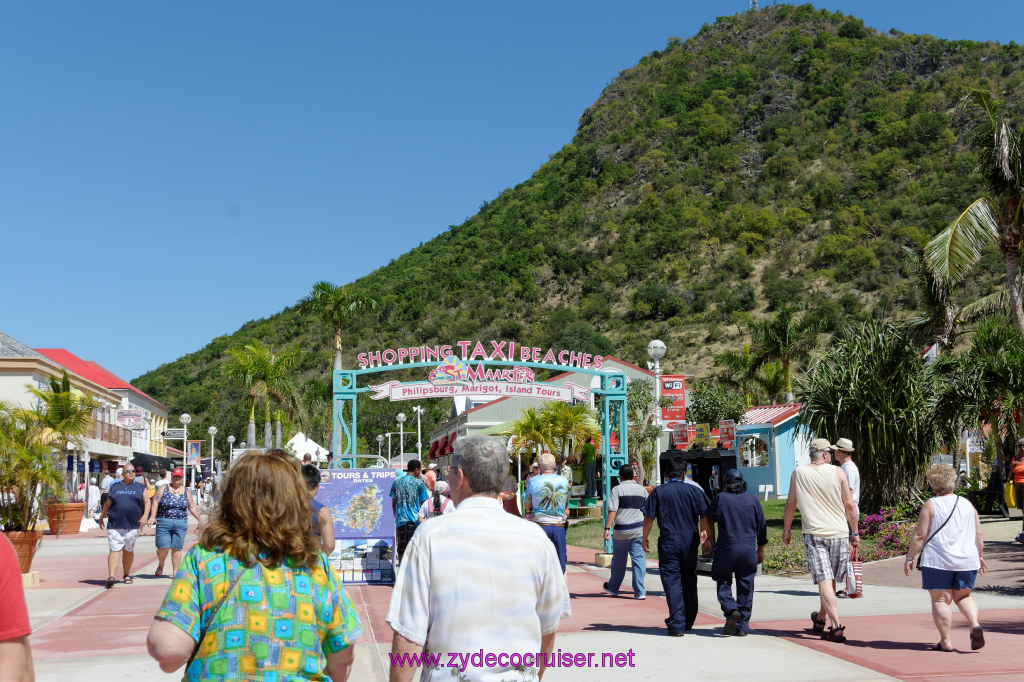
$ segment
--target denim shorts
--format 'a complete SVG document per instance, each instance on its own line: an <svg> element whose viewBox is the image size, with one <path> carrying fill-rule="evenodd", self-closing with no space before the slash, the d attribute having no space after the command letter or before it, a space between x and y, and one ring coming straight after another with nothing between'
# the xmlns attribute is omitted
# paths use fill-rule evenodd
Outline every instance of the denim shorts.
<svg viewBox="0 0 1024 682"><path fill-rule="evenodd" d="M185 538L188 531L188 519L157 518L156 525L156 545L157 549L171 548L175 550L179 550L183 549Z"/></svg>
<svg viewBox="0 0 1024 682"><path fill-rule="evenodd" d="M973 589L978 570L964 571L956 571L932 568L921 566L922 578L922 588L926 590L956 590Z"/></svg>

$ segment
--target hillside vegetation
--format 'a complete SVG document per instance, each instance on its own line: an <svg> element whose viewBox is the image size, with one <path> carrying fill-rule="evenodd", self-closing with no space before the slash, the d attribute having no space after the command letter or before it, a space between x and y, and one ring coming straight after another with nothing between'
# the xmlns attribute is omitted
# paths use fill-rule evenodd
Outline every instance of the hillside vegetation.
<svg viewBox="0 0 1024 682"><path fill-rule="evenodd" d="M1021 112L1024 50L1020 45L938 40L932 36L875 32L853 16L785 5L718 19L687 40L675 38L614 79L580 118L577 135L528 179L481 206L479 213L353 284L378 301L380 309L359 315L343 335L345 366L355 366L355 354L364 349L494 338L607 353L642 364L648 340L660 337L669 346L665 370L705 376L713 373L712 353L742 346L746 317L760 318L788 302L820 320L826 334L881 310L903 317L923 305L902 249L918 249L982 192L973 157L958 142L958 102L971 87L989 90L1012 112ZM256 338L278 349L297 344L306 352L297 369L308 400L327 399L332 330L293 307L214 340L206 347L135 379L135 385L169 405L173 415L187 410L206 422L243 434L246 416L239 389L226 386L218 371L226 349ZM394 427L392 416L402 405L360 403L362 434L368 439ZM994 249L962 292L964 298L989 293L1006 275ZM440 420L448 406L438 401L428 413L424 429ZM328 432L329 417L313 431Z"/></svg>

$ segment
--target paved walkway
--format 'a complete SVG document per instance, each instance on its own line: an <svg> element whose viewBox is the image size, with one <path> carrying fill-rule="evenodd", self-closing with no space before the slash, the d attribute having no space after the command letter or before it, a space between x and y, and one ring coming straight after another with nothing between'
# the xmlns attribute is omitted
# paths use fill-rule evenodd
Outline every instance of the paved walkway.
<svg viewBox="0 0 1024 682"><path fill-rule="evenodd" d="M837 681L884 680L1020 680L1024 674L1024 660L1018 654L1024 627L1024 598L1021 594L1024 547L1012 542L1021 520L986 521L984 529L991 576L977 596L987 640L984 650L970 652L966 622L958 614L954 616L955 657L927 650L937 639L926 594L919 589L919 576L896 575L889 560L865 566L866 598L840 601L840 613L851 641L841 645L821 641L809 632L809 613L817 607L817 592L808 580L770 576L757 578L753 625L757 632L743 639L721 636L722 617L714 595L714 583L705 576L699 578L701 612L694 630L681 639L665 637L664 620L667 613L655 562L647 573L648 600L606 596L600 589L609 572L592 565L594 550L570 547L566 579L572 596L573 615L561 625L555 647L563 652L594 654L594 665L600 665L602 653L631 653L635 668L555 668L545 675L545 680L581 680L664 679L686 675L709 680L824 678ZM38 680L114 681L143 679L177 680L182 674L163 674L145 651L145 634L171 580L154 578L155 556L153 536L142 537L137 544L135 583L104 590L106 543L102 531L81 535L45 539L32 568L40 572L41 585L25 590L35 634L31 637ZM392 589L385 586L352 586L349 590L363 620L365 633L358 644L352 680L386 680L391 631L384 621Z"/></svg>

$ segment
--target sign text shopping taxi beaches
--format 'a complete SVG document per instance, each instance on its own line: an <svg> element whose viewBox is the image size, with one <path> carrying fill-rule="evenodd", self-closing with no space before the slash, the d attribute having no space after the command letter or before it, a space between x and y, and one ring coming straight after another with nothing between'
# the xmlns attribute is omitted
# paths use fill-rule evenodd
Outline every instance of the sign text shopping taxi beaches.
<svg viewBox="0 0 1024 682"><path fill-rule="evenodd" d="M359 354L357 358L360 369L391 366L414 362L439 362L428 374L427 381L405 383L394 381L368 387L373 391L372 399L413 400L434 397L468 396L476 398L525 397L570 402L589 399L591 389L571 382L556 384L536 381L533 370L526 366L485 367L487 361L519 362L551 365L555 368L562 367L586 369L600 369L604 357L572 351L519 346L515 342L491 341L489 348L479 341L460 341L453 345L409 347Z"/></svg>

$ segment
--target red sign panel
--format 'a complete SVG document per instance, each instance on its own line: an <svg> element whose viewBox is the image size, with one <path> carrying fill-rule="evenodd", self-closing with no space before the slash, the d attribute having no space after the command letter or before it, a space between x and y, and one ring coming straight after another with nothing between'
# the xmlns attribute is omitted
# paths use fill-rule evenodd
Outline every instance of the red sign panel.
<svg viewBox="0 0 1024 682"><path fill-rule="evenodd" d="M685 421L686 415L686 405L685 401L686 395L686 387L685 376L681 375L664 375L661 379L662 383L661 392L662 396L673 400L673 405L662 409L662 418L663 422L668 422Z"/></svg>

